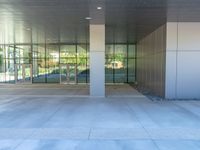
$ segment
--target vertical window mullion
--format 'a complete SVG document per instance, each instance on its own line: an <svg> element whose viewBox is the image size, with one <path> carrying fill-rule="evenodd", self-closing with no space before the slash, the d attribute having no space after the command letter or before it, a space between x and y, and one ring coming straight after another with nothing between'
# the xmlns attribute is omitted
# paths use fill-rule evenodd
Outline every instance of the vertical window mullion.
<svg viewBox="0 0 200 150"><path fill-rule="evenodd" d="M113 83L115 83L115 65L112 64L113 70ZM113 59L112 57L114 64L115 62L115 42L113 45Z"/></svg>
<svg viewBox="0 0 200 150"><path fill-rule="evenodd" d="M126 72L127 70L126 80L128 84L129 82L129 74L128 76L129 70L128 72L129 68L128 70L129 61L128 63L129 59L129 44L127 42L127 53L126 57L127 65L126 63L127 67L126 65L127 69Z"/></svg>

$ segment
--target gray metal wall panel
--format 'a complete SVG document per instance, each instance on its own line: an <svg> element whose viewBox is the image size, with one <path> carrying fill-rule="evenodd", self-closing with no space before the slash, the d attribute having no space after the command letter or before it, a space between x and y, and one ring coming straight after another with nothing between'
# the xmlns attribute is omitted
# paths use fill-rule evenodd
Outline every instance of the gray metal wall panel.
<svg viewBox="0 0 200 150"><path fill-rule="evenodd" d="M200 97L200 71L199 67L200 61L200 23L198 22L168 22L167 25L167 42L166 69L166 80L165 97L169 99L199 99Z"/></svg>
<svg viewBox="0 0 200 150"><path fill-rule="evenodd" d="M137 80L139 88L158 96L164 97L165 93L165 67L166 47L166 25L163 25L137 43Z"/></svg>

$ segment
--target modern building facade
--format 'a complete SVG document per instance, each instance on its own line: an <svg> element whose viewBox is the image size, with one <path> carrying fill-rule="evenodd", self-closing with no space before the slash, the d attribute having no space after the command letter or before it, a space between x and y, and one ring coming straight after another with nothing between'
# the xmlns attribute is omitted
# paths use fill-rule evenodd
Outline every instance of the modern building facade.
<svg viewBox="0 0 200 150"><path fill-rule="evenodd" d="M43 1L35 0L29 0L25 1L17 0L1 0L0 6L0 84L35 84L40 83L47 84L51 83L64 84L88 84L90 88L90 96L105 96L105 84L135 84L140 88L154 95L163 97L169 99L200 99L200 68L199 70L200 58L200 2L196 0L126 0L61 0L57 1L47 0Z"/></svg>
<svg viewBox="0 0 200 150"><path fill-rule="evenodd" d="M72 84L78 84L89 83L89 64L89 43L75 43L71 44L65 43L46 43L41 44L33 43L26 43L24 44L1 44L1 71L0 82L3 83L23 84L28 83L49 83ZM106 44L105 69L105 83L135 83L135 44Z"/></svg>

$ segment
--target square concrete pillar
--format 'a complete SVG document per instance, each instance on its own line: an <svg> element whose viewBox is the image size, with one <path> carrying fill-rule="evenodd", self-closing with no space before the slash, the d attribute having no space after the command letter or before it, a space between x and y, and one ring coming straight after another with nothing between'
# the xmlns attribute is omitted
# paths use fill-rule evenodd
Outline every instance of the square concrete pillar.
<svg viewBox="0 0 200 150"><path fill-rule="evenodd" d="M98 25L92 24L90 26L90 96L105 97L105 25L103 24Z"/></svg>

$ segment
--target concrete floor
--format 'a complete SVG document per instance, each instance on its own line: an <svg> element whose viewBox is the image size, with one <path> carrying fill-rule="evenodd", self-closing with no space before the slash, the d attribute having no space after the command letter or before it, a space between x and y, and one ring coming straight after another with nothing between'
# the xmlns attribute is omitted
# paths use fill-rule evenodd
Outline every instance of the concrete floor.
<svg viewBox="0 0 200 150"><path fill-rule="evenodd" d="M73 96L80 97L88 97L89 95L89 86L87 85L72 85L52 84L24 84L26 85L20 84L16 84L18 85L12 84L3 84L5 85L0 85L0 95L4 96L7 95L29 96L39 97L43 96L43 97L47 96L47 97L51 96L49 95L59 97L57 96L64 97L75 97ZM106 96L109 97L141 97L142 95L131 86L127 84L123 84L119 85L106 85Z"/></svg>
<svg viewBox="0 0 200 150"><path fill-rule="evenodd" d="M114 96L116 91L125 91L122 86L115 89L111 95L105 98L76 97L52 95L46 95L34 96L30 89L25 89L32 94L23 95L4 90L0 89L0 150L91 150L165 150L200 150L200 101L152 101L137 92L135 98L134 95L125 97L124 95L120 96Z"/></svg>

